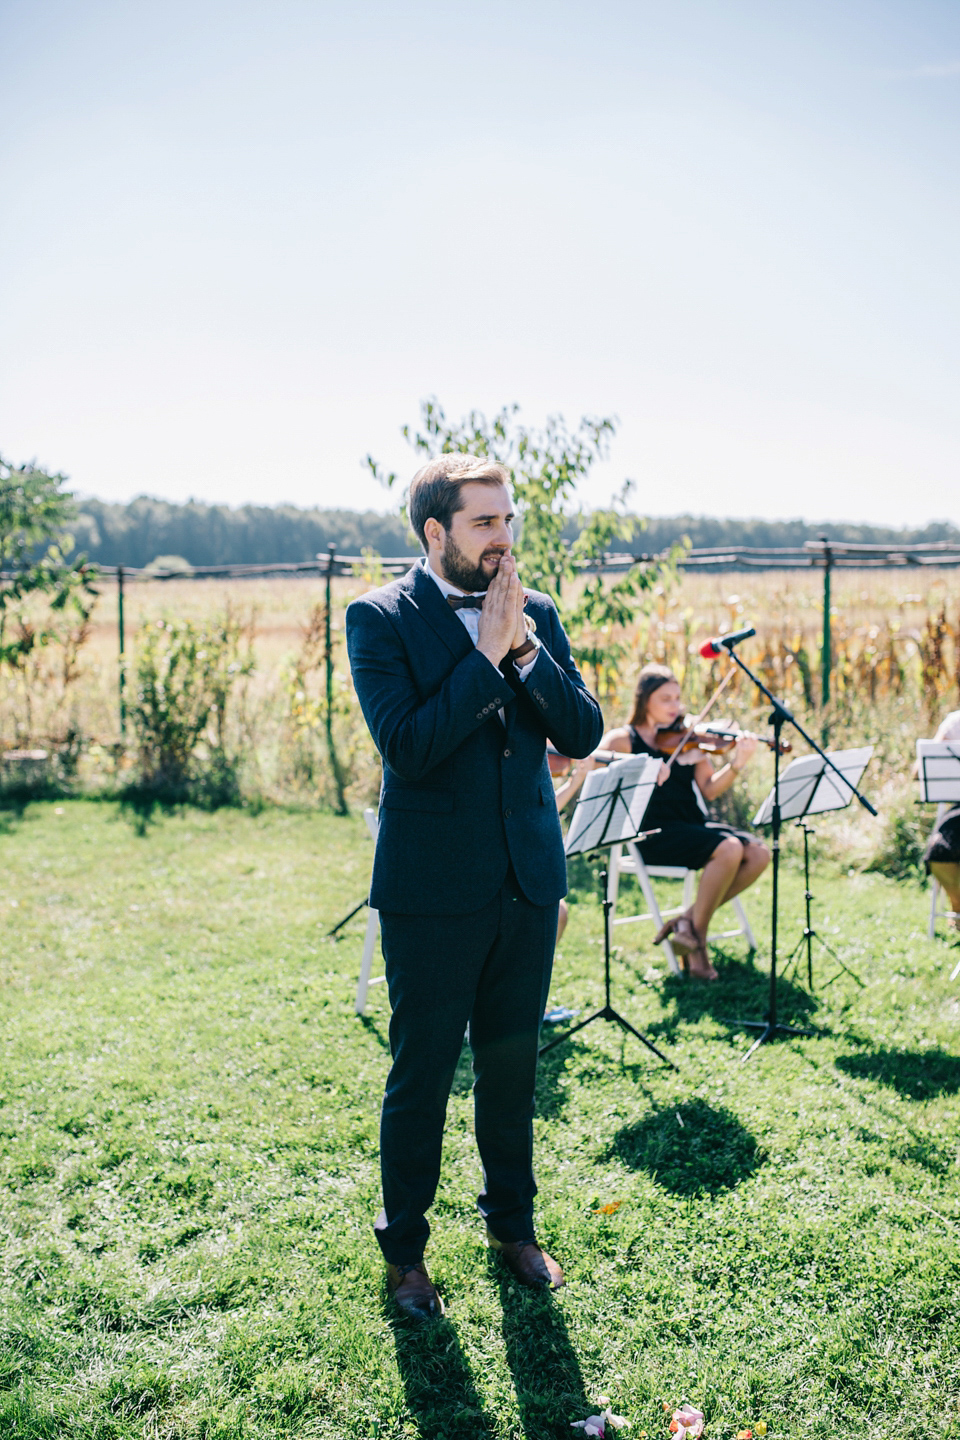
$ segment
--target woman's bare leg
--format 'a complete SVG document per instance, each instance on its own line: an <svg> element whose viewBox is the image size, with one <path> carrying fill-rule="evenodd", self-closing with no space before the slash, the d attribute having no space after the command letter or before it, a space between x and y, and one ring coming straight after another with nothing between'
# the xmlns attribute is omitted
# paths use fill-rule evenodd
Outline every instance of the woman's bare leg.
<svg viewBox="0 0 960 1440"><path fill-rule="evenodd" d="M561 899L559 904L557 939L558 944L565 930L568 919L568 908L564 899Z"/></svg>
<svg viewBox="0 0 960 1440"><path fill-rule="evenodd" d="M960 914L960 864L952 862L946 862L930 861L930 872L944 889L951 910Z"/></svg>
<svg viewBox="0 0 960 1440"><path fill-rule="evenodd" d="M766 846L759 842L744 843L732 836L724 840L713 853L703 870L696 899L688 914L694 927L702 941L702 949L690 952L688 963L691 973L709 979L715 979L717 973L710 961L706 948L707 932L713 916L719 906L751 885L765 869L770 859L770 852Z"/></svg>
<svg viewBox="0 0 960 1440"><path fill-rule="evenodd" d="M758 841L753 841L744 846L743 858L739 868L721 902L725 903L751 885L767 867L771 858L771 852L766 845Z"/></svg>
<svg viewBox="0 0 960 1440"><path fill-rule="evenodd" d="M721 841L703 868L694 904L689 912L694 928L705 943L709 925L713 915L733 886L745 857L743 843L735 837L731 836Z"/></svg>

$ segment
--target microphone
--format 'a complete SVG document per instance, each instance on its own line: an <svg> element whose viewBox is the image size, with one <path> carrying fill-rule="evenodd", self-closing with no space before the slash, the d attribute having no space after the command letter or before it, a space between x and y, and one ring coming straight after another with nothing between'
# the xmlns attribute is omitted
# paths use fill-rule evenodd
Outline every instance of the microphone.
<svg viewBox="0 0 960 1440"><path fill-rule="evenodd" d="M735 645L756 634L755 628L751 627L722 636L710 639L700 646L699 654L704 658L712 658L730 650Z"/></svg>

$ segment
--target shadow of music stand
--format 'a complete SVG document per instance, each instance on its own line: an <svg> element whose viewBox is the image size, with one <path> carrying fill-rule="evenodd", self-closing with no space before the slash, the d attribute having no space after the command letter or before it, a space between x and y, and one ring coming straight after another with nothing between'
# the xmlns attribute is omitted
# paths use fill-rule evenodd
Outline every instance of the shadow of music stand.
<svg viewBox="0 0 960 1440"><path fill-rule="evenodd" d="M641 823L657 781L662 761L647 755L627 756L605 768L591 771L586 778L565 841L566 856L596 852L615 845L641 840L651 833L642 831ZM595 1021L602 1019L616 1024L639 1040L666 1065L677 1068L653 1043L612 1007L611 1000L611 967L610 918L613 903L607 892L607 871L605 866L600 873L600 894L604 919L604 958L605 1002L599 1010L540 1048L541 1055Z"/></svg>
<svg viewBox="0 0 960 1440"><path fill-rule="evenodd" d="M918 740L916 744L917 752L917 771L921 789L920 803L934 803L938 805L960 805L960 748L951 742L932 740ZM931 915L931 939L936 916L936 897L934 897L934 909ZM960 973L960 961L949 977L952 982Z"/></svg>
<svg viewBox="0 0 960 1440"><path fill-rule="evenodd" d="M800 757L791 763L780 778L781 820L795 820L804 837L805 923L802 934L781 972L783 977L797 960L804 945L807 950L808 987L813 990L812 946L814 938L830 954L840 968L863 989L863 983L812 925L811 908L813 897L810 887L809 837L816 832L805 823L808 816L845 808L850 804L855 790L873 753L873 746L829 753L824 757L816 754ZM775 796L771 790L754 819L754 825L772 825ZM838 978L836 974L826 984Z"/></svg>

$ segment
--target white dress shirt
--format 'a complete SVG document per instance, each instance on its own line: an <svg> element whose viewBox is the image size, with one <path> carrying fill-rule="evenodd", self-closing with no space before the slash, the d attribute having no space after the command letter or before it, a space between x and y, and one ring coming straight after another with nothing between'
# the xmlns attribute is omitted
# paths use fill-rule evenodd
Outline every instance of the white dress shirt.
<svg viewBox="0 0 960 1440"><path fill-rule="evenodd" d="M479 625L481 612L477 608L465 607L453 611L457 617L465 627L475 646L478 640ZM439 587L445 599L449 596L461 597L465 593L482 594L486 592L464 592L448 582L435 571L424 556L423 564L427 572ZM527 678L537 658L540 643L535 636L531 636L536 646L533 656L521 662L514 662L518 676L522 681Z"/></svg>
<svg viewBox="0 0 960 1440"><path fill-rule="evenodd" d="M480 614L480 609L465 607L453 611L464 626L476 647L478 639ZM465 593L482 594L486 592L464 592L448 582L431 567L425 556L422 562L427 573L436 583L445 599L450 595L461 597ZM538 657L540 642L533 636L536 648L531 658L522 663L513 662L519 679L525 681ZM501 723L506 726L505 711L501 708L498 712Z"/></svg>

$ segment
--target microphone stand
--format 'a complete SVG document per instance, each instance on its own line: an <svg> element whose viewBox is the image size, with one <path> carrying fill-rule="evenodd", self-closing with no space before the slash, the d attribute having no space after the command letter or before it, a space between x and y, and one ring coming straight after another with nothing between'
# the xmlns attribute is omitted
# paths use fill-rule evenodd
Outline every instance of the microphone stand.
<svg viewBox="0 0 960 1440"><path fill-rule="evenodd" d="M780 736L785 723L789 723L809 745L841 779L871 815L876 816L876 810L838 768L820 746L809 736L796 719L742 660L736 652L733 638L725 641L721 638L719 642L732 660L773 706L770 722L774 733L774 779L771 844L773 860L772 875L771 961L768 1014L762 1021L734 1021L730 1023L761 1032L744 1056L742 1063L749 1059L761 1045L775 1039L781 1034L812 1035L816 1032L808 1028L792 1027L777 1021L777 936L781 814L780 807Z"/></svg>

